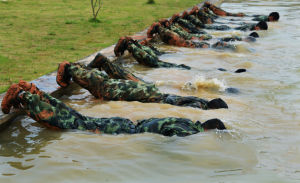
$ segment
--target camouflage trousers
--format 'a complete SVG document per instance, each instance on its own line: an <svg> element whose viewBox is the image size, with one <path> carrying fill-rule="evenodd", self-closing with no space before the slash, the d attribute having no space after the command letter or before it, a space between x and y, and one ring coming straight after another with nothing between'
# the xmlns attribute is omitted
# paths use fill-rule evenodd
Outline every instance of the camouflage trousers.
<svg viewBox="0 0 300 183"><path fill-rule="evenodd" d="M98 70L94 69L90 70L79 64L72 64L68 69L68 73L77 84L86 89L90 91L91 94L98 98L106 100L122 101L136 101L148 103L164 103L172 105L181 106L187 106L197 108L205 109L209 109L228 108L226 103L220 99L215 99L210 101L192 96L180 96L168 94L161 93L155 85L138 82L135 82L130 80L114 79L110 79Z"/></svg>
<svg viewBox="0 0 300 183"><path fill-rule="evenodd" d="M152 118L139 121L137 125L136 125L129 119L119 117L105 118L96 118L85 116L72 109L59 100L43 92L41 95L33 94L29 92L23 92L19 94L18 99L22 105L22 107L31 118L48 126L55 127L61 129L74 129L92 131L97 133L116 134L128 134L143 133L145 132L161 134L167 136L171 136L175 135L180 136L185 136L194 134L203 131L200 121L195 123L188 119L182 118L175 118L171 117L167 118Z"/></svg>

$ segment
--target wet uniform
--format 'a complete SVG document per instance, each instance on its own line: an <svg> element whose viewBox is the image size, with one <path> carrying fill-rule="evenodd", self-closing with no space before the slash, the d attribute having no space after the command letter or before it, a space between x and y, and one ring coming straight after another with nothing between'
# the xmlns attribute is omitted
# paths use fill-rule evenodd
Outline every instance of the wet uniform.
<svg viewBox="0 0 300 183"><path fill-rule="evenodd" d="M262 15L255 15L253 19L251 20L256 21L263 21L267 22L268 20L268 16Z"/></svg>
<svg viewBox="0 0 300 183"><path fill-rule="evenodd" d="M208 15L203 10L199 10L196 15L197 15L198 19L204 24L213 24L214 22L214 18L212 18Z"/></svg>
<svg viewBox="0 0 300 183"><path fill-rule="evenodd" d="M83 65L76 63L72 63L66 68L66 72L73 80L73 81L89 91L92 95L98 98L106 100L122 101L135 101L157 103L164 103L179 106L188 106L196 108L207 109L228 108L227 104L223 100L219 99L214 99L210 101L192 96L180 96L169 94L164 94L160 93L158 89L152 84L147 84L128 80L116 79L109 79L105 74L100 71L96 69L89 70L88 68Z"/></svg>
<svg viewBox="0 0 300 183"><path fill-rule="evenodd" d="M236 30L245 31L254 30L254 27L258 24L254 23L243 23L241 26L233 28Z"/></svg>
<svg viewBox="0 0 300 183"><path fill-rule="evenodd" d="M174 32L178 34L178 35L187 40L190 40L194 38L198 38L200 40L208 40L212 38L212 36L208 34L195 34L189 33L186 31L181 27L177 24L172 24L167 28Z"/></svg>
<svg viewBox="0 0 300 183"><path fill-rule="evenodd" d="M168 29L161 26L159 26L158 29L158 33L160 37L160 38L163 42L167 44L181 47L198 48L207 48L211 46L208 43L204 42L195 42L188 40L185 39L175 32L172 31Z"/></svg>
<svg viewBox="0 0 300 183"><path fill-rule="evenodd" d="M246 16L242 13L233 13L227 12L220 8L208 2L205 2L204 7L208 8L209 9L215 14L219 16L230 16L241 17Z"/></svg>
<svg viewBox="0 0 300 183"><path fill-rule="evenodd" d="M185 30L190 33L197 34L205 34L206 32L202 30L200 30L196 27L197 26L187 20L179 17L178 17L174 19L172 23L178 23L178 25L179 25Z"/></svg>
<svg viewBox="0 0 300 183"><path fill-rule="evenodd" d="M220 38L221 41L228 42L238 41L242 41L242 38L238 36L233 36L231 37L226 37Z"/></svg>
<svg viewBox="0 0 300 183"><path fill-rule="evenodd" d="M190 69L190 67L183 64L177 65L179 64L170 63L159 60L159 59L156 54L150 47L139 44L141 43L136 42L132 42L130 41L127 48L128 50L132 55L140 64L145 65L151 67L157 68L161 67L168 68L175 68Z"/></svg>
<svg viewBox="0 0 300 183"><path fill-rule="evenodd" d="M96 118L84 116L66 105L59 100L43 92L41 96L27 92L21 92L18 97L18 100L22 103L22 107L30 117L39 122L43 123L47 126L54 127L61 129L74 129L92 131L97 133L116 134L131 134L147 132L161 134L167 136L171 136L175 135L180 136L185 136L190 135L204 131L199 121L195 123L188 119L171 117L165 118L152 118L139 121L137 125L136 125L129 119L119 117L105 118Z"/></svg>
<svg viewBox="0 0 300 183"><path fill-rule="evenodd" d="M98 54L93 61L89 64L88 63L88 67L93 68L98 68L99 70L103 70L107 73L110 78L115 79L123 79L130 80L138 82L144 82L145 84L145 81L144 81L133 74L124 68L116 64L111 62L108 58L100 54ZM101 62L100 60L101 58Z"/></svg>
<svg viewBox="0 0 300 183"><path fill-rule="evenodd" d="M229 26L225 25L210 25L204 24L200 21L202 20L200 20L193 15L188 15L184 17L184 18L192 23L198 27L206 29L221 30L223 31L231 29Z"/></svg>
<svg viewBox="0 0 300 183"><path fill-rule="evenodd" d="M225 43L227 42L220 41L212 45L212 48L223 50L225 49L232 50L232 51L236 50L236 46L231 44Z"/></svg>

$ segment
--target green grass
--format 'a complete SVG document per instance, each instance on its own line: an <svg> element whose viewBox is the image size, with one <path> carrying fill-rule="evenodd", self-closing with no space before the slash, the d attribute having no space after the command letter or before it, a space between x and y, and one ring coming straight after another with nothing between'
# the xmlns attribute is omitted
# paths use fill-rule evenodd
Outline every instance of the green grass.
<svg viewBox="0 0 300 183"><path fill-rule="evenodd" d="M29 81L56 70L58 64L64 60L73 62L115 43L119 37L126 35L130 35L143 30L153 22L161 18L168 17L187 8L199 3L202 0L156 0L154 4L148 5L146 0L104 0L102 9L98 17L99 23L89 21L92 17L91 9L89 0L53 0L49 1L41 0L10 0L4 1L0 0L0 93L4 92L13 83L17 82L21 79Z"/></svg>

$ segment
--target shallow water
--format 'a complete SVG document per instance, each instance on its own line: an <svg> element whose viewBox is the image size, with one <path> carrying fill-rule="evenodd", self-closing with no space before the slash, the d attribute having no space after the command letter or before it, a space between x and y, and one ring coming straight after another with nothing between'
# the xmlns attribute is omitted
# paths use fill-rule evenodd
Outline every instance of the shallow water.
<svg viewBox="0 0 300 183"><path fill-rule="evenodd" d="M239 1L231 0L222 4L222 8L235 12L244 12L250 14L267 14L272 11L280 12L281 17L279 22L269 24L269 31L258 32L262 37L255 43L238 43L238 52L178 48L167 46L160 47L170 52L160 57L162 60L177 63L183 63L194 68L190 71L171 69L149 69L127 60L126 65L145 80L155 82L163 92L185 95L191 95L207 98L221 97L230 105L228 110L212 110L208 111L158 104L142 104L138 102L101 102L95 99L83 89L75 90L72 95L63 97L64 101L77 110L86 115L100 117L120 116L135 120L153 117L165 117L169 116L182 117L203 121L216 117L225 122L229 130L225 132L213 131L198 134L184 138L176 137L165 137L153 134L121 135L100 135L82 132L59 132L47 129L28 118L18 120L0 133L0 182L128 182L300 182L300 118L297 113L300 108L300 64L299 59L300 23L299 19L300 5L299 0L282 1L278 0L260 1L249 0ZM246 35L250 33L233 32L212 32L217 37L227 34L233 34ZM237 94L230 94L223 91L227 87L235 87L241 91ZM239 68L246 68L248 72L237 74L232 72ZM191 82L193 88L183 88L187 82ZM226 68L227 72L218 71L217 68Z"/></svg>

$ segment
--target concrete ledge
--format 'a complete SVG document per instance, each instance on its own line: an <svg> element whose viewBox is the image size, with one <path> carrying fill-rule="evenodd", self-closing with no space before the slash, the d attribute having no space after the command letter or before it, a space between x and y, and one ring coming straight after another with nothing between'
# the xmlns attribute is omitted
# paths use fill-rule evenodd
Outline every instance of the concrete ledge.
<svg viewBox="0 0 300 183"><path fill-rule="evenodd" d="M66 88L62 88L57 85L56 80L56 71L49 74L43 76L35 80L31 81L32 83L36 84L38 88L48 93L57 98L60 98L63 94L70 93L70 91L74 90L75 89L79 86L73 83L67 87ZM25 114L25 112L21 110L12 109L10 113L8 114L3 114L1 110L0 111L0 130L3 129L18 117ZM115 45L111 46L103 49L86 57L82 59L77 61L78 62L86 64L90 63L94 58L100 52L112 60L116 60L116 58L113 51ZM141 40L147 38L146 34L148 27L147 29L132 36L134 39ZM225 0L206 0L218 6ZM2 103L2 100L5 94L5 93L0 95L0 103ZM202 3L198 4L199 7L203 5L203 1Z"/></svg>

